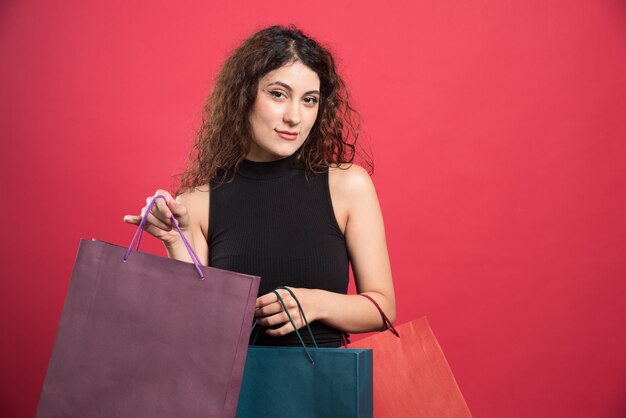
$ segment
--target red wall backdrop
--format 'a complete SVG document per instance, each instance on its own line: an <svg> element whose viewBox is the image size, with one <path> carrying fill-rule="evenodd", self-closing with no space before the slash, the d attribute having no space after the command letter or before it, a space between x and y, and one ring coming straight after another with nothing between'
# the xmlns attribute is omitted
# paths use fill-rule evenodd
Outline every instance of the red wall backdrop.
<svg viewBox="0 0 626 418"><path fill-rule="evenodd" d="M253 30L272 23L295 23L334 49L364 121L364 138L372 148L377 168L374 178L384 212L398 298L399 323L427 314L475 417L626 417L626 260L626 4L617 0L478 1L312 2L189 2L176 6L154 1L46 2L4 0L0 6L0 170L2 182L2 254L0 292L0 416L33 417L54 339L79 239L92 237L124 245L129 242L133 229L121 221L124 214L137 212L156 188L175 185L172 176L182 168L210 83L225 55ZM159 244L152 239L145 249L163 254Z"/></svg>

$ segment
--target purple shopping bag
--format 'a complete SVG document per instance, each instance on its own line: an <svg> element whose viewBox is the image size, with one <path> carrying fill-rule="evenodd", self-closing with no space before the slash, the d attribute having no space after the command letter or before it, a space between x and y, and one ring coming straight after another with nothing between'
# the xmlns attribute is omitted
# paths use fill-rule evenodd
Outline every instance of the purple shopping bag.
<svg viewBox="0 0 626 418"><path fill-rule="evenodd" d="M130 250L138 236L137 250L143 229L143 220L128 249L96 240L81 240L60 323L37 410L37 418L52 417L235 417L236 410L259 283L258 277L202 266L185 237L181 235L194 260L193 264ZM156 197L145 212L150 211Z"/></svg>

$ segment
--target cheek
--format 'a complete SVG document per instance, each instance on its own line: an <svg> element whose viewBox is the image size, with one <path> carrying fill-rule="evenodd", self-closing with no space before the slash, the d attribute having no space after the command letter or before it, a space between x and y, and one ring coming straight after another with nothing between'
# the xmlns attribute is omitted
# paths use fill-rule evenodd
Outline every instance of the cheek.
<svg viewBox="0 0 626 418"><path fill-rule="evenodd" d="M318 115L319 114L317 108L316 110L311 112L309 116L308 123L308 129L311 130L317 119Z"/></svg>
<svg viewBox="0 0 626 418"><path fill-rule="evenodd" d="M259 100L256 105L255 109L260 119L267 121L273 120L282 114L282 109L281 105L270 100Z"/></svg>
<svg viewBox="0 0 626 418"><path fill-rule="evenodd" d="M270 108L267 105L257 104L254 109L249 118L250 122L253 132L258 133L264 132L271 128L275 115L274 117L275 112Z"/></svg>

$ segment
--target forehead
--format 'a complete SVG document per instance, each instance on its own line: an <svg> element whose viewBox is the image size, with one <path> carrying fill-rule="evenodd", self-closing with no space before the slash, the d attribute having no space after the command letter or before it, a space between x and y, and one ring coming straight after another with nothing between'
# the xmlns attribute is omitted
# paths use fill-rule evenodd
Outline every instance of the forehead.
<svg viewBox="0 0 626 418"><path fill-rule="evenodd" d="M264 86L271 83L280 82L287 84L295 91L300 91L319 90L320 82L318 75L308 67L299 61L296 61L285 65L267 73L258 82Z"/></svg>

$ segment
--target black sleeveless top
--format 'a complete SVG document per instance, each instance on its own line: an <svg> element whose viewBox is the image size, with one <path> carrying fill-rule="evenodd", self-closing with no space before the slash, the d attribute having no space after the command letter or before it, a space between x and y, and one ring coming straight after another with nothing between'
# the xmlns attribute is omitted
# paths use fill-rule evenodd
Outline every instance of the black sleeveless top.
<svg viewBox="0 0 626 418"><path fill-rule="evenodd" d="M244 160L232 181L218 186L211 183L208 241L211 266L241 273L261 276L259 295L263 295L281 285L296 287L321 289L346 294L349 280L349 259L344 236L339 227L333 211L328 182L328 171L318 175L309 173L305 177L305 170L297 165L295 155L273 162L256 162ZM320 322L312 322L311 327L319 346L340 346L341 335L339 331ZM259 345L301 345L294 331L282 337L271 337L261 330L255 343ZM311 343L306 328L301 328L301 334L306 343Z"/></svg>

